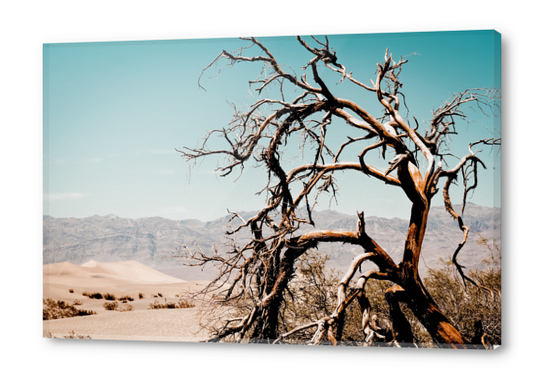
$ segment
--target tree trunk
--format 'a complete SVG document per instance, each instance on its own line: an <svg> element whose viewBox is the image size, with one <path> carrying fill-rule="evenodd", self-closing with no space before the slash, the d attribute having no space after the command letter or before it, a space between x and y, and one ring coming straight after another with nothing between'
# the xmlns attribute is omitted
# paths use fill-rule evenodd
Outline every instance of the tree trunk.
<svg viewBox="0 0 542 379"><path fill-rule="evenodd" d="M441 344L446 347L459 348L466 348L465 343L460 333L451 325L449 321L439 310L435 302L425 288L419 276L418 267L422 245L425 234L430 206L430 200L423 199L426 201L413 203L411 213L410 226L406 237L403 259L400 266L400 283L405 291L404 298L409 307L424 326L437 344Z"/></svg>
<svg viewBox="0 0 542 379"><path fill-rule="evenodd" d="M410 324L404 315L400 307L399 302L405 302L405 292L403 288L397 285L396 285L386 290L385 298L388 303L390 312L390 316L392 323L392 331L394 340L398 342L403 342L414 343L414 338Z"/></svg>

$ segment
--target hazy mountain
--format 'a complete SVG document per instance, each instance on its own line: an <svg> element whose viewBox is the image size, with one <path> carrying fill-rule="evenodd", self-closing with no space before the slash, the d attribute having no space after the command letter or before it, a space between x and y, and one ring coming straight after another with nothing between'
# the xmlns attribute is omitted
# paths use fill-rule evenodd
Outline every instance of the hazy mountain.
<svg viewBox="0 0 542 379"><path fill-rule="evenodd" d="M220 252L225 251L225 233L229 228L230 215L206 223L195 219L176 221L158 217L131 219L121 218L114 215L100 216L96 215L88 218L54 218L44 215L43 264L67 261L76 264L82 264L90 260L109 262L134 260L173 276L187 280L208 279L213 275L213 271L202 272L200 267L187 267L182 265L186 262L183 258L173 257L184 244L194 251L200 248L208 254L212 254L214 244ZM420 268L423 275L429 267L434 267L440 258L449 258L462 238L462 233L455 222L442 206L431 209ZM467 204L464 220L470 229L470 237L460 256L460 262L468 268L482 268L481 261L485 251L476 244L478 234L490 239L496 238L500 243L500 209ZM393 259L400 261L408 224L408 220L366 217L366 227L369 235L390 254ZM356 230L357 217L332 211L314 212L313 219L317 228L324 230ZM360 253L360 248L346 244L324 243L319 246L320 251L330 256L329 266L342 270L348 266L354 256ZM250 237L246 230L236 237L240 243ZM246 220L256 213L239 213ZM311 230L313 226L306 225L299 232ZM240 221L235 219L234 226L239 225Z"/></svg>

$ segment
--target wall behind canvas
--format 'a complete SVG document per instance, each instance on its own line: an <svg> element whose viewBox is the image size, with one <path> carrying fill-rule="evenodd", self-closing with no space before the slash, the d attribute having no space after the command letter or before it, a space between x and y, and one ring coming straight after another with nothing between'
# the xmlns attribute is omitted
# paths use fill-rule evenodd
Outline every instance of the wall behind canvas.
<svg viewBox="0 0 542 379"><path fill-rule="evenodd" d="M444 378L456 377L455 368L470 376L499 377L513 373L518 368L535 370L535 346L526 316L538 311L539 305L525 306L532 300L529 289L534 283L533 268L542 262L532 254L539 251L534 239L540 206L537 202L536 176L529 183L520 179L525 175L536 175L530 162L536 161L537 150L525 133L539 126L522 102L536 100L535 91L540 84L532 65L540 61L538 13L533 2L501 3L498 8L491 2L460 0L453 3L424 1L372 3L355 1L331 2L317 1L297 3L279 0L271 3L247 1L188 3L173 1L154 2L130 1L80 3L53 0L46 2L12 2L1 6L0 17L2 56L0 60L0 77L2 102L0 150L2 166L1 207L2 295L2 341L8 352L5 362L22 377L29 373L45 378L62 377L94 378L104 375L121 375L134 378L171 375L199 378L208 377L249 377L259 370L262 362L272 363L273 370L265 369L257 376L267 378L277 375L327 377L334 375L377 374L383 367L426 366L416 378L432 371ZM244 35L269 35L361 33L445 30L494 29L502 33L503 69L503 199L504 347L494 352L402 351L286 347L176 344L85 341L53 341L41 339L41 146L41 61L41 43L159 39L233 37ZM414 373L402 372L401 377L415 377ZM242 360L243 368L235 366Z"/></svg>

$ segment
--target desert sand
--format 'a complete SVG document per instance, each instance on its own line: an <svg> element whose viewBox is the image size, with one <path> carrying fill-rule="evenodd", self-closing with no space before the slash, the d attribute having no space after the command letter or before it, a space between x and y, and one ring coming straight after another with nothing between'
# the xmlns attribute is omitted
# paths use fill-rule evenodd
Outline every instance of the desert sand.
<svg viewBox="0 0 542 379"><path fill-rule="evenodd" d="M78 335L88 336L93 339L154 340L171 341L201 341L207 338L207 334L200 326L200 310L198 301L195 308L175 309L149 309L149 304L156 301L160 303L175 302L190 294L200 291L209 282L201 281L186 281L166 275L135 261L104 263L90 261L82 265L77 265L67 262L43 265L43 298L64 301L71 304L76 300L83 302L75 308L96 311L96 315L74 317L43 321L43 334L47 337L64 337L73 332ZM129 296L135 299L124 304L118 300L119 306L131 305L134 310L125 312L106 310L103 306L105 299L91 299L81 294L84 292L94 293L94 292L114 294L118 298L122 296ZM145 296L140 300L139 293Z"/></svg>

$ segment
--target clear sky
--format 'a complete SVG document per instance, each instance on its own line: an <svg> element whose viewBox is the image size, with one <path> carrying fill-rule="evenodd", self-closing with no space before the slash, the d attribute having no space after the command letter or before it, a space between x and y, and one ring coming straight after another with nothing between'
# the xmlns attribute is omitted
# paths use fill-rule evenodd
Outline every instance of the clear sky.
<svg viewBox="0 0 542 379"><path fill-rule="evenodd" d="M256 169L247 169L239 180L235 174L222 179L214 170L218 159L211 157L191 169L175 150L184 147L195 147L208 130L224 127L231 120L232 109L228 102L242 106L256 102L257 94L249 89L247 82L255 78L261 66L255 64L239 64L218 74L218 69L207 71L202 78L205 91L197 87L199 74L222 50L231 51L248 43L237 39L192 40L50 44L44 46L44 213L56 217L82 217L111 214L133 218L157 216L179 219L211 220L225 215L228 211L247 211L259 209L266 202L264 197L255 195L265 184L266 176ZM492 31L348 35L333 35L328 37L341 63L359 80L367 84L374 78L376 63L382 61L387 47L396 59L408 55L409 63L405 65L401 74L411 121L414 115L423 127L435 109L454 93L468 88L500 87L500 48ZM369 215L407 218L409 206L399 188L388 187L358 174L353 177L338 176L340 191L337 205L322 198L319 209L331 209L350 214L363 210ZM500 206L500 154L487 150L479 155L489 167L480 176L479 189L468 201L487 206ZM495 128L500 129L500 120L472 111L472 123L459 125L460 135L453 137L452 147L457 155L468 154L467 142L489 137ZM298 74L311 57L293 37L260 38L280 62L288 65ZM377 116L382 115L376 98L349 83L335 84L340 78L336 75L326 75L329 85L336 96L353 99ZM442 205L441 198L437 194L433 205ZM460 192L456 192L454 202L461 202ZM347 134L356 138L355 131L348 130ZM246 54L260 54L258 48Z"/></svg>

